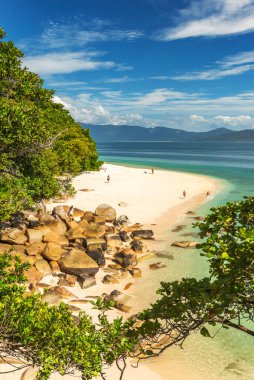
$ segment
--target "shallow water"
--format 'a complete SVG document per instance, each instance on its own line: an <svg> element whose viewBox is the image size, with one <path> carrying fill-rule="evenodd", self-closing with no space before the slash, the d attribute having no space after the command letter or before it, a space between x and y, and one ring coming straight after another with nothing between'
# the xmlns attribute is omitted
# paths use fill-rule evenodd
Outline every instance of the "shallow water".
<svg viewBox="0 0 254 380"><path fill-rule="evenodd" d="M206 214L211 207L233 200L238 200L247 195L254 195L254 144L226 143L181 143L159 142L126 142L122 143L97 143L100 154L100 158L106 162L122 164L147 168L156 168L189 172L203 174L226 180L224 189L216 197L200 207L197 211L200 215ZM172 348L160 357L149 362L150 366L162 375L162 379L181 380L189 379L200 380L205 378L209 380L254 380L254 339L241 332L223 329L212 339L203 337L199 334L194 334L185 341L183 350L179 348ZM182 234L192 231L192 218L187 218L179 224L188 224L183 230L177 233L171 232L172 228L167 232L167 245L164 253L171 255L173 259L159 257L157 261L165 263L166 267L157 271L149 271L149 263L154 262L154 258L148 260L141 263L142 270L144 275L137 285L135 294L139 301L139 307L143 308L156 299L155 291L161 280L173 280L185 277L192 277L203 278L208 272L208 266L206 260L200 256L197 250L176 248L171 247L171 241L180 239L184 240Z"/></svg>

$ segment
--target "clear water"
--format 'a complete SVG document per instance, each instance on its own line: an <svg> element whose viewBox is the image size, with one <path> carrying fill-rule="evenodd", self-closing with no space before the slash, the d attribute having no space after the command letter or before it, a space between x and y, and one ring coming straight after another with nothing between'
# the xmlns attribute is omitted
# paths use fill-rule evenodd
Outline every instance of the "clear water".
<svg viewBox="0 0 254 380"><path fill-rule="evenodd" d="M254 144L230 143L184 143L162 142L120 142L116 143L97 143L101 159L107 162L147 168L156 168L189 172L207 175L225 180L227 185L221 193L198 210L199 214L205 214L212 207L233 200L238 200L247 195L254 195ZM197 333L185 341L184 351L177 348L171 349L162 357L152 361L151 366L161 374L163 379L180 380L191 379L200 380L204 378L208 380L254 380L254 338L242 333L223 329L218 333L214 339L204 338ZM193 276L200 278L208 273L208 265L204 258L200 257L196 250L183 250L171 247L172 240L191 230L191 218L186 218L187 227L177 235L168 231L168 252L173 256L173 260L165 262L168 267L157 272L150 272L146 287L140 287L140 299L144 299L145 290L149 299L154 300L154 290L158 288L160 280L170 280ZM173 374L170 363L177 361L177 375ZM148 266L149 262L142 266Z"/></svg>

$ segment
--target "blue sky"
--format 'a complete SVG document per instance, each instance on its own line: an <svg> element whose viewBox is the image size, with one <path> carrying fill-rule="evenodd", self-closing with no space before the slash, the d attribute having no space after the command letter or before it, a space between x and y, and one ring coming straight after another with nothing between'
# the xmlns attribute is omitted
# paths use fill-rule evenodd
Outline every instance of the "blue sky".
<svg viewBox="0 0 254 380"><path fill-rule="evenodd" d="M1 0L0 23L9 36L25 53L24 66L41 75L47 87L55 89L55 100L64 104L76 120L91 124L127 124L151 127L158 125L189 130L208 130L219 127L226 127L237 130L254 127L254 0L88 0Z"/></svg>

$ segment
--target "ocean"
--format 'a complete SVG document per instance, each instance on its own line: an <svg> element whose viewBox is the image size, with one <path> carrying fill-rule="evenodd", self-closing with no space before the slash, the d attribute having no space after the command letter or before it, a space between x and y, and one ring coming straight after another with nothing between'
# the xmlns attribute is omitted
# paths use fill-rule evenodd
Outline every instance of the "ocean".
<svg viewBox="0 0 254 380"><path fill-rule="evenodd" d="M224 203L228 201L239 200L244 196L254 195L254 143L212 143L204 142L200 143L188 142L179 143L173 142L120 142L104 143L97 143L100 159L106 162L146 168L181 171L201 174L220 179L224 182L224 189L214 198L198 209L199 215L205 215L210 208ZM223 331L212 330L211 334L216 334L215 338L205 338L196 333L185 341L183 350L176 348L170 349L161 357L153 360L149 363L150 367L159 372L163 379L180 380L200 380L206 378L206 380L254 380L254 338L240 332L222 329ZM208 272L208 266L206 260L198 254L197 250L180 251L171 247L172 238L176 240L181 237L181 232L177 235L168 230L168 252L174 257L169 267L164 273L164 278L152 278L154 291L161 280L167 281L189 277L203 278ZM192 220L186 218L185 222L186 226L184 233L192 231ZM158 270L153 276L161 276ZM175 376L175 366L178 370ZM141 293L146 289L141 289Z"/></svg>

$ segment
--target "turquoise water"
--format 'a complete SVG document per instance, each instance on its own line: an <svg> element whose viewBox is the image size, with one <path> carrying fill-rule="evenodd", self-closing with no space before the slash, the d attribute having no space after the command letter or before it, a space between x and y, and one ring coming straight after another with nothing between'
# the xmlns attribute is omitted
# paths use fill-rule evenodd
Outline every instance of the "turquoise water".
<svg viewBox="0 0 254 380"><path fill-rule="evenodd" d="M225 195L225 199L218 197L216 203L226 200L236 200L245 195L254 195L254 144L232 143L199 143L151 142L118 142L116 143L98 143L97 145L101 159L107 162L148 167L197 173L227 180L231 185L231 190Z"/></svg>
<svg viewBox="0 0 254 380"><path fill-rule="evenodd" d="M254 195L254 144L228 143L201 143L141 142L126 142L122 143L97 143L101 159L107 162L147 168L158 168L166 170L175 170L203 174L224 180L226 185L219 195L199 208L198 213L204 215L210 207L225 203L230 200L238 200L247 195ZM237 331L223 330L218 333L214 339L203 338L199 334L195 334L185 341L184 350L176 348L169 350L161 357L151 362L151 366L160 373L163 379L180 380L187 380L186 376L180 371L184 369L189 371L188 379L200 380L204 378L208 380L254 380L254 338ZM149 283L153 285L140 289L140 296L142 300L144 290L148 293L152 301L154 296L154 288L158 287L161 280L171 280L194 276L200 278L208 274L208 266L206 260L200 256L196 250L185 251L171 247L171 240L184 239L182 234L187 233L191 230L192 218L186 218L187 227L178 234L168 233L168 252L175 258L170 263L165 261L167 269L152 273ZM173 378L170 364L172 360L177 361L178 375ZM193 370L195 375L191 376Z"/></svg>

